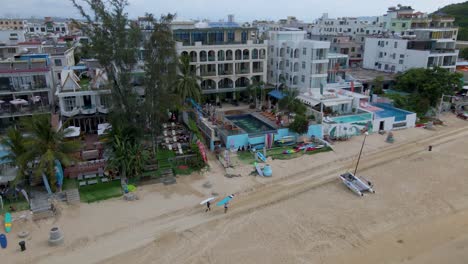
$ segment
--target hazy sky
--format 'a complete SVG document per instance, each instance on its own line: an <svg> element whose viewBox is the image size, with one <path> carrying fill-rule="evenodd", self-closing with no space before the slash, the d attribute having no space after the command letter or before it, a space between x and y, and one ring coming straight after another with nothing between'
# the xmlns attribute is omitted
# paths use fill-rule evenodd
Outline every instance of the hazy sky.
<svg viewBox="0 0 468 264"><path fill-rule="evenodd" d="M168 12L177 13L179 19L193 19L206 18L215 21L226 18L228 14L235 14L236 20L241 22L256 19L271 19L275 20L289 16L295 16L299 19L310 22L319 17L323 13L328 13L330 17L351 16L371 16L384 14L389 6L394 6L398 4L409 5L418 11L427 12L432 12L448 4L463 2L454 0L409 0L405 1L391 0L128 0L130 4L128 10L130 17L140 16L147 12L157 15ZM72 17L79 17L69 0L2 0L0 15L10 17L29 17L33 16L40 18L47 16Z"/></svg>

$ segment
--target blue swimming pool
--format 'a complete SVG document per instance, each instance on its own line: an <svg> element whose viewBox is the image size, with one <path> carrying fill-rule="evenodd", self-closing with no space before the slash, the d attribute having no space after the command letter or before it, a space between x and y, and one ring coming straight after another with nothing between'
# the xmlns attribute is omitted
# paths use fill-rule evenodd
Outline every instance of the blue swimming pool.
<svg viewBox="0 0 468 264"><path fill-rule="evenodd" d="M372 117L372 115L368 113L364 113L366 114L353 115L337 117L330 118L337 123L353 123L357 122L370 121Z"/></svg>
<svg viewBox="0 0 468 264"><path fill-rule="evenodd" d="M371 105L373 105L383 110L375 112L376 117L381 118L395 117L395 122L405 121L408 115L412 114L413 113L400 109L396 108L389 104L381 103L375 103Z"/></svg>
<svg viewBox="0 0 468 264"><path fill-rule="evenodd" d="M245 115L243 115L229 116L225 117L228 119L237 126L249 134L256 133L269 132L276 131L276 129L259 119L249 114Z"/></svg>

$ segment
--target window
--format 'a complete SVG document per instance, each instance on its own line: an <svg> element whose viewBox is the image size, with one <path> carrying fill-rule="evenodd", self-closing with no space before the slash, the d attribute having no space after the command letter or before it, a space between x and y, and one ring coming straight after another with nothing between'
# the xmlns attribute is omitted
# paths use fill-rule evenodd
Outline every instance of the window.
<svg viewBox="0 0 468 264"><path fill-rule="evenodd" d="M396 53L393 53L392 55L392 59L396 59Z"/></svg>
<svg viewBox="0 0 468 264"><path fill-rule="evenodd" d="M402 23L402 27L405 28L406 27L406 23Z"/></svg>
<svg viewBox="0 0 468 264"><path fill-rule="evenodd" d="M302 62L302 69L305 69L306 67L306 62Z"/></svg>
<svg viewBox="0 0 468 264"><path fill-rule="evenodd" d="M351 50L351 52L355 52L355 47L352 47Z"/></svg>
<svg viewBox="0 0 468 264"><path fill-rule="evenodd" d="M303 48L303 55L306 55L307 53L307 48Z"/></svg>
<svg viewBox="0 0 468 264"><path fill-rule="evenodd" d="M406 56L404 54L400 54L400 58L404 58Z"/></svg>
<svg viewBox="0 0 468 264"><path fill-rule="evenodd" d="M398 46L398 42L395 41L394 44L394 48L397 48Z"/></svg>
<svg viewBox="0 0 468 264"><path fill-rule="evenodd" d="M72 97L64 97L64 101L65 111L72 111L76 106L76 101L74 96L70 96Z"/></svg>
<svg viewBox="0 0 468 264"><path fill-rule="evenodd" d="M392 23L392 27L395 27L396 25L396 23Z"/></svg>
<svg viewBox="0 0 468 264"><path fill-rule="evenodd" d="M16 53L16 48L9 48L7 49L8 53Z"/></svg>
<svg viewBox="0 0 468 264"><path fill-rule="evenodd" d="M400 59L399 62L399 64L403 64L404 62L405 61Z"/></svg>
<svg viewBox="0 0 468 264"><path fill-rule="evenodd" d="M396 68L395 65L392 65L391 68L391 72L395 72Z"/></svg>
<svg viewBox="0 0 468 264"><path fill-rule="evenodd" d="M304 83L305 81L305 77L303 74L301 77L301 82Z"/></svg>
<svg viewBox="0 0 468 264"><path fill-rule="evenodd" d="M389 69L389 65L387 64L385 64L384 70L388 70Z"/></svg>
<svg viewBox="0 0 468 264"><path fill-rule="evenodd" d="M62 66L62 60L60 59L54 59L54 62L55 66Z"/></svg>
<svg viewBox="0 0 468 264"><path fill-rule="evenodd" d="M379 52L379 58L382 58L383 57L383 53L381 52Z"/></svg>

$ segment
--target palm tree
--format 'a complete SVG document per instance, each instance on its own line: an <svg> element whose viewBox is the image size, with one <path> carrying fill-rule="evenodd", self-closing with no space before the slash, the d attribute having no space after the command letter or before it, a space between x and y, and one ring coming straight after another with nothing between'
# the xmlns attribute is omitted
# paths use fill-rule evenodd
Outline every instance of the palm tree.
<svg viewBox="0 0 468 264"><path fill-rule="evenodd" d="M179 74L178 74L174 92L179 95L181 99L185 102L186 98L191 98L197 102L200 102L201 98L201 90L200 86L198 82L201 81L201 77L197 76L195 72L191 68L190 61L190 57L186 55L180 56L180 62L178 66L179 70Z"/></svg>
<svg viewBox="0 0 468 264"><path fill-rule="evenodd" d="M288 113L288 119L289 121L290 114L294 112L295 113L301 115L303 115L306 111L306 109L304 105L297 99L296 98L299 94L298 90L296 89L290 89L283 91L284 97L278 101L279 109L284 110Z"/></svg>
<svg viewBox="0 0 468 264"><path fill-rule="evenodd" d="M74 159L73 154L80 150L80 143L76 141L66 140L65 137L71 132L70 130L61 128L57 130L51 126L50 117L45 115L38 116L35 116L23 123L26 131L30 133L30 137L26 137L25 144L26 151L25 156L26 160L36 161L33 167L33 175L39 177L45 174L53 189L56 187L55 164L56 159L66 166L70 164Z"/></svg>
<svg viewBox="0 0 468 264"><path fill-rule="evenodd" d="M254 81L254 82L248 85L246 89L246 90L250 97L254 98L255 104L255 108L257 108L258 95L260 92L260 100L262 105L265 96L264 91L264 84L266 84L262 81Z"/></svg>
<svg viewBox="0 0 468 264"><path fill-rule="evenodd" d="M26 149L25 144L25 139L19 130L13 127L11 127L7 130L6 137L1 140L1 145L5 147L8 154L1 158L3 159L1 160L9 162L15 165L18 169L17 177L15 179L16 182L23 179L26 175L27 164L28 162L25 158Z"/></svg>
<svg viewBox="0 0 468 264"><path fill-rule="evenodd" d="M108 146L111 152L109 163L109 167L119 171L122 184L126 183L126 179L129 177L135 176L141 172L149 157L148 151L144 150L138 139L137 131L132 127L124 124L119 124L112 127L112 128L104 139Z"/></svg>

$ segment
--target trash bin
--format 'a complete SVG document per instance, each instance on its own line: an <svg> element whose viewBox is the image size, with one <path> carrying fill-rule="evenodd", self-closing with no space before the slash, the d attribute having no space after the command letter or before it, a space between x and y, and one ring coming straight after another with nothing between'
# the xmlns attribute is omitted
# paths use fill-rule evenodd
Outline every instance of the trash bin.
<svg viewBox="0 0 468 264"><path fill-rule="evenodd" d="M26 249L25 241L20 241L19 244L21 251L25 251Z"/></svg>

